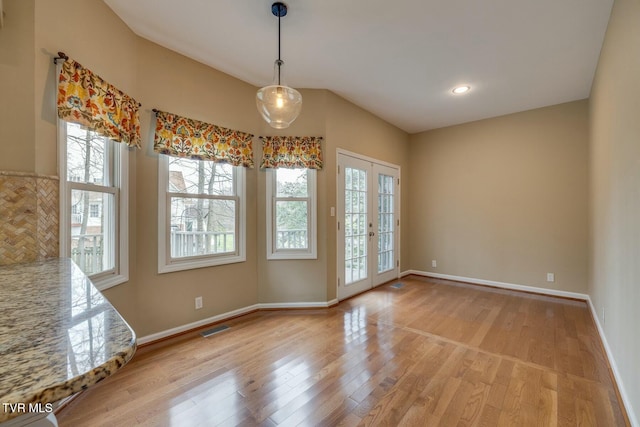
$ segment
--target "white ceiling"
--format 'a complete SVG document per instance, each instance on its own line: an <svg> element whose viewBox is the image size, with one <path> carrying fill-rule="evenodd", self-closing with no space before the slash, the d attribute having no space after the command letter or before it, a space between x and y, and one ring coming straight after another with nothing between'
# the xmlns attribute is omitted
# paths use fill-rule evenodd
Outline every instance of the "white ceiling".
<svg viewBox="0 0 640 427"><path fill-rule="evenodd" d="M613 0L398 0L391 2L376 0L288 0L289 13L282 20L282 58L285 62L286 84L296 88L326 88L410 133L581 99L588 98ZM272 83L273 61L277 58L277 18L271 14L271 0L104 0L138 35L259 87ZM464 95L453 95L450 90L458 84L470 84L473 90Z"/></svg>

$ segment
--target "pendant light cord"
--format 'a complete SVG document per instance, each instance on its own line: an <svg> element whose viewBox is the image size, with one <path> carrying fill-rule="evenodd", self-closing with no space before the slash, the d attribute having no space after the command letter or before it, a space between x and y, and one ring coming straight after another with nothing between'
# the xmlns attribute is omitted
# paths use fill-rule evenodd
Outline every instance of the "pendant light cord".
<svg viewBox="0 0 640 427"><path fill-rule="evenodd" d="M278 6L278 84L280 87L281 83L281 67L282 63L281 58L281 24L282 6Z"/></svg>

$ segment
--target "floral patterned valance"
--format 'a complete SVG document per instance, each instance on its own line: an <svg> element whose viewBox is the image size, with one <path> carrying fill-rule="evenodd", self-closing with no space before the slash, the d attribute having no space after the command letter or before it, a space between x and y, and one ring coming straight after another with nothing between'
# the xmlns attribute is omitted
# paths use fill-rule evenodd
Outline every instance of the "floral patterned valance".
<svg viewBox="0 0 640 427"><path fill-rule="evenodd" d="M75 61L67 58L63 64L59 77L57 102L58 116L63 120L80 124L116 142L122 142L130 146L140 148L140 136L139 103Z"/></svg>
<svg viewBox="0 0 640 427"><path fill-rule="evenodd" d="M263 148L263 155L261 164L261 168L297 168L322 169L323 165L321 145L322 137L307 137L275 136L271 137L261 137Z"/></svg>
<svg viewBox="0 0 640 427"><path fill-rule="evenodd" d="M228 129L215 125L165 112L154 110L156 114L156 128L154 142L154 150L160 153L178 157L207 160L224 163L228 163L235 166L253 167L252 134Z"/></svg>

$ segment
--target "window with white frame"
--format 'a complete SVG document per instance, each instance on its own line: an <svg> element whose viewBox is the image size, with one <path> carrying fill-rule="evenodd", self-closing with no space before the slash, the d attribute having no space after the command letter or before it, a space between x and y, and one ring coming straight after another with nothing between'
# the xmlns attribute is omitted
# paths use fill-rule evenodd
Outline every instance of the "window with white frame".
<svg viewBox="0 0 640 427"><path fill-rule="evenodd" d="M96 203L91 203L90 206L90 218L99 218L100 216L100 204Z"/></svg>
<svg viewBox="0 0 640 427"><path fill-rule="evenodd" d="M127 189L128 149L124 144L117 143L77 124L60 121L60 197L61 205L60 218L61 224L60 253L71 258L92 280L100 290L128 281L128 266Z"/></svg>
<svg viewBox="0 0 640 427"><path fill-rule="evenodd" d="M206 160L197 160L159 155L159 272L162 273L245 261L245 184L244 180L245 172L243 167Z"/></svg>
<svg viewBox="0 0 640 427"><path fill-rule="evenodd" d="M312 169L297 168L297 169L275 168L267 170L267 191L266 195L267 203L267 259L317 259L316 228L316 171Z"/></svg>

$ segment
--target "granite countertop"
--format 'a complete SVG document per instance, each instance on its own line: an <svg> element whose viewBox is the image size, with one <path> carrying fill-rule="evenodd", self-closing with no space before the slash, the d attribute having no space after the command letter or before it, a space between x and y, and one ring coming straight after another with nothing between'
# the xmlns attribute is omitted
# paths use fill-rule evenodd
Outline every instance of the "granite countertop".
<svg viewBox="0 0 640 427"><path fill-rule="evenodd" d="M136 349L136 337L134 332L114 308L70 259L58 258L44 261L0 267L0 403L7 404L52 403L87 388L114 373L131 359ZM4 409L9 405L0 405L0 422L22 415Z"/></svg>

